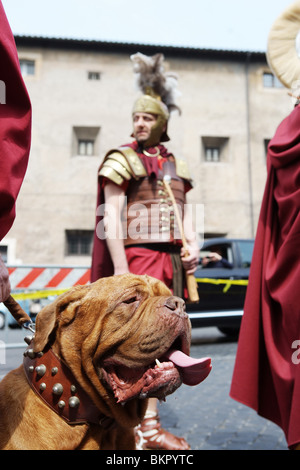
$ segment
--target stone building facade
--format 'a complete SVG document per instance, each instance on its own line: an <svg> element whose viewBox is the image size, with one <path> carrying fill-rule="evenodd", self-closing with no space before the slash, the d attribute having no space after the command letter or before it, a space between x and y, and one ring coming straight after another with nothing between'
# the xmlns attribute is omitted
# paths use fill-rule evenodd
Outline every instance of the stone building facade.
<svg viewBox="0 0 300 470"><path fill-rule="evenodd" d="M192 49L73 40L27 37L16 37L17 48L24 77L33 106L32 145L28 169L17 203L17 216L13 227L2 243L2 252L7 251L7 263L62 265L89 265L96 206L97 171L106 150L131 141L131 109L137 94L130 55L138 51L150 55L160 52L164 54L167 68L177 73L179 81L181 115L172 114L168 129L171 140L167 147L176 155L187 160L195 186L188 195L188 201L196 212L194 216L199 235L207 237L220 235L244 238L254 237L266 178L266 146L280 122L292 109L293 104L285 89L279 85L269 70L263 53ZM204 227L201 221L204 213Z"/></svg>

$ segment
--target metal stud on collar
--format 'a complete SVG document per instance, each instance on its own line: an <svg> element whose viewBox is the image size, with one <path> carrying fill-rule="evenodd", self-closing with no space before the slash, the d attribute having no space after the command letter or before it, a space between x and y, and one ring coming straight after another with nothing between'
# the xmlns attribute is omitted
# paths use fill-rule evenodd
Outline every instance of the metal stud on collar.
<svg viewBox="0 0 300 470"><path fill-rule="evenodd" d="M62 395L64 389L63 388L62 384L58 383L57 383L53 386L52 391L54 395L58 395L58 396Z"/></svg>
<svg viewBox="0 0 300 470"><path fill-rule="evenodd" d="M25 322L22 326L24 328L32 332L33 333L35 333L35 324L31 321L27 321L29 322Z"/></svg>
<svg viewBox="0 0 300 470"><path fill-rule="evenodd" d="M43 364L41 364L35 368L36 373L39 377L43 377L45 375L46 371L47 370L45 365Z"/></svg>
<svg viewBox="0 0 300 470"><path fill-rule="evenodd" d="M78 397L74 396L69 399L69 405L71 408L75 408L79 407L80 403L80 401Z"/></svg>

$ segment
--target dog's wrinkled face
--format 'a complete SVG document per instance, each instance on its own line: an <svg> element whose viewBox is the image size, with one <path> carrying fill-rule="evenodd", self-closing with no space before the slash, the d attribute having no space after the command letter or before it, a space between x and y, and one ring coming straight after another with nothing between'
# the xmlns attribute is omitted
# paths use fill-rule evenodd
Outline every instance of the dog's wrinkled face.
<svg viewBox="0 0 300 470"><path fill-rule="evenodd" d="M183 299L173 296L164 284L150 277L126 274L102 279L88 286L74 288L58 298L55 302L41 311L37 318L34 346L35 351L40 351L50 345L58 356L65 361L77 379L94 400L99 403L99 397L111 406L111 400L123 404L135 398L155 397L163 399L181 385L182 381L192 385L189 373L193 363L185 363L189 351L191 330Z"/></svg>
<svg viewBox="0 0 300 470"><path fill-rule="evenodd" d="M123 292L115 306L113 315L109 317L110 331L114 326L117 317L123 319L117 323L126 322L117 335L122 339L103 355L98 363L99 374L112 389L118 402L124 402L133 397L145 398L152 397L163 399L181 385L182 382L179 371L167 358L167 354L171 349L182 350L185 354L189 354L190 338L190 323L185 310L185 304L182 299L172 296L169 290L161 283L147 277L148 285L142 284L130 286Z"/></svg>

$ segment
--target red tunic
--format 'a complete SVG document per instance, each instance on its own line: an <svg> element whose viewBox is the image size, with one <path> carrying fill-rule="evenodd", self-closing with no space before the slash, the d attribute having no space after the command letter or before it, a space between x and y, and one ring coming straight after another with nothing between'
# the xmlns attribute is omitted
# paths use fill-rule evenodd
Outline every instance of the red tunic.
<svg viewBox="0 0 300 470"><path fill-rule="evenodd" d="M161 252L136 246L137 247L128 247L126 250L126 255L131 274L132 273L141 275L146 274L162 281L171 289L173 284L173 271L172 262L169 253Z"/></svg>
<svg viewBox="0 0 300 470"><path fill-rule="evenodd" d="M15 216L15 204L27 167L30 147L31 133L31 103L21 74L15 42L1 2L0 0L0 53L1 67L0 72L1 90L6 92L1 94L0 115L0 147L1 151L0 156L0 240L7 234L13 223Z"/></svg>
<svg viewBox="0 0 300 470"><path fill-rule="evenodd" d="M268 174L257 231L248 287L230 395L235 399L253 408L262 416L274 422L283 429L289 448L300 442L300 357L298 353L300 336L300 197L300 109L298 105L292 112L279 126L268 147Z"/></svg>

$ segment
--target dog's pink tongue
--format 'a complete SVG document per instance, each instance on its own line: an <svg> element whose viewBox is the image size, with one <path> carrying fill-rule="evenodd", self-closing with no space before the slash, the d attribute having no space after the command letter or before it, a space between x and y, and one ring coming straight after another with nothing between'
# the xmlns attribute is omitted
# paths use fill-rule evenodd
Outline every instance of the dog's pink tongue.
<svg viewBox="0 0 300 470"><path fill-rule="evenodd" d="M180 370L182 378L183 383L187 385L192 386L199 384L201 382L207 377L211 370L211 358L208 357L199 359L194 359L189 356L178 350L171 350L165 355L169 361L173 362L176 367Z"/></svg>

